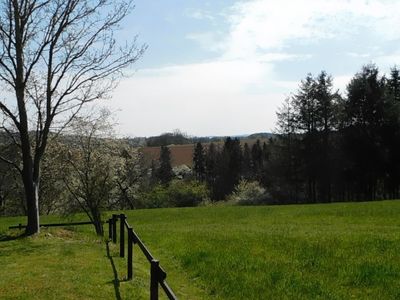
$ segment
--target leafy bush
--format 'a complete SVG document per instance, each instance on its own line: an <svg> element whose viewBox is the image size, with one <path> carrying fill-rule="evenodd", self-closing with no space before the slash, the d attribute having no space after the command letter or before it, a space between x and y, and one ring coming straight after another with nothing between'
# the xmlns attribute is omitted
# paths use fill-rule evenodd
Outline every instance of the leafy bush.
<svg viewBox="0 0 400 300"><path fill-rule="evenodd" d="M151 190L143 194L143 203L144 207L150 208L173 207L186 207L197 206L202 202L207 200L209 196L209 192L206 185L200 182L196 181L173 180L168 186L158 185L154 186Z"/></svg>
<svg viewBox="0 0 400 300"><path fill-rule="evenodd" d="M243 205L252 205L263 204L268 203L269 195L266 191L266 189L261 186L259 182L253 181L241 180L235 188L234 192L229 196L228 201L234 204Z"/></svg>

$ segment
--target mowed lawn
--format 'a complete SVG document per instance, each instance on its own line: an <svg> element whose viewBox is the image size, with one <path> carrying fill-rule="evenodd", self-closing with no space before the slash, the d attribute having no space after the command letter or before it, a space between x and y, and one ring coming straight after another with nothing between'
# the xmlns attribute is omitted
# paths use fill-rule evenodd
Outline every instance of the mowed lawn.
<svg viewBox="0 0 400 300"><path fill-rule="evenodd" d="M168 282L181 299L400 299L400 201L381 201L383 202L250 207L226 206L126 211L129 222L168 273ZM117 247L112 245L110 251L111 259L107 257L105 243L94 236L91 226L67 230L44 230L40 236L0 242L0 299L130 299L148 299L148 264L135 247L135 280L131 282L122 281L126 274L125 261L117 257ZM18 224L20 220L12 218L0 218L0 231L5 240L9 234L4 228L11 224Z"/></svg>

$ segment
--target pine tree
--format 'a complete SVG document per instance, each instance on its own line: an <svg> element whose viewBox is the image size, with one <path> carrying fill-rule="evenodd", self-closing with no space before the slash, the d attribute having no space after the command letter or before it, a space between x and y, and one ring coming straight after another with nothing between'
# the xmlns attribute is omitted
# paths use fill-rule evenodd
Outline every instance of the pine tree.
<svg viewBox="0 0 400 300"><path fill-rule="evenodd" d="M359 199L370 200L376 199L378 190L378 185L379 177L382 176L382 167L384 164L382 160L382 132L385 116L385 78L379 76L379 71L377 67L373 65L367 65L358 73L353 78L347 88L348 97L344 102L344 122L346 127L344 133L345 152L350 163L347 181L353 182L353 196Z"/></svg>
<svg viewBox="0 0 400 300"><path fill-rule="evenodd" d="M200 142L198 142L195 147L193 157L193 170L196 177L198 181L204 181L206 176L206 163L203 146Z"/></svg>
<svg viewBox="0 0 400 300"><path fill-rule="evenodd" d="M400 102L400 74L399 70L395 67L391 69L391 75L388 81L388 85L389 91L391 95L394 99L395 101Z"/></svg>
<svg viewBox="0 0 400 300"><path fill-rule="evenodd" d="M332 77L327 75L326 72L322 71L315 80L315 91L314 95L316 100L317 110L317 130L318 130L315 142L317 147L315 160L317 163L317 170L316 170L319 195L319 201L327 202L331 202L331 176L332 170L331 159L331 149L333 148L331 140L331 134L335 129L335 127L338 123L336 111L336 104L340 97L337 92L333 92Z"/></svg>
<svg viewBox="0 0 400 300"><path fill-rule="evenodd" d="M250 148L247 143L245 143L243 149L243 155L242 168L242 172L244 179L248 179L246 180L252 179L252 160Z"/></svg>
<svg viewBox="0 0 400 300"><path fill-rule="evenodd" d="M219 153L217 148L214 143L210 143L206 155L205 159L206 173L206 178L205 178L208 186L211 191L211 196L212 200L218 200L217 195L217 188L216 184L217 180L217 164L219 156Z"/></svg>
<svg viewBox="0 0 400 300"><path fill-rule="evenodd" d="M269 147L268 147L266 142L263 142L262 151L262 169L261 173L260 182L263 186L267 186L268 184L268 178L270 163L270 155L271 155Z"/></svg>
<svg viewBox="0 0 400 300"><path fill-rule="evenodd" d="M229 136L225 141L224 145L218 159L217 166L216 191L216 195L217 199L222 200L234 190L234 188L239 182L241 174L242 160L242 152L240 142L236 137L233 141Z"/></svg>
<svg viewBox="0 0 400 300"><path fill-rule="evenodd" d="M253 178L257 180L260 180L263 166L263 155L260 140L257 139L256 143L252 146L251 152L253 173Z"/></svg>
<svg viewBox="0 0 400 300"><path fill-rule="evenodd" d="M277 113L277 126L276 130L277 138L275 143L274 141L275 156L270 165L271 169L269 172L274 174L269 179L270 188L276 195L279 198L284 202L299 202L302 191L302 184L304 176L301 171L302 166L302 162L300 158L300 144L298 130L296 124L296 113L293 98L287 97L282 106Z"/></svg>
<svg viewBox="0 0 400 300"><path fill-rule="evenodd" d="M173 176L171 164L171 156L170 149L166 146L161 146L160 151L159 168L157 174L158 172L158 178L162 184L166 185L172 180Z"/></svg>

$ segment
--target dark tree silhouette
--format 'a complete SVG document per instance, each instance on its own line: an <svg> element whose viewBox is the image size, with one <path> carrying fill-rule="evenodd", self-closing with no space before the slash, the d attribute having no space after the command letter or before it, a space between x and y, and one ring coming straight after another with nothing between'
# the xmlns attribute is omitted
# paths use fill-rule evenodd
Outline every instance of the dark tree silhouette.
<svg viewBox="0 0 400 300"><path fill-rule="evenodd" d="M206 174L206 164L204 150L202 144L198 142L195 147L193 157L193 171L196 177L199 181L201 181L205 180Z"/></svg>
<svg viewBox="0 0 400 300"><path fill-rule="evenodd" d="M225 140L222 150L218 156L216 167L217 167L215 187L215 199L222 200L234 190L235 185L237 185L239 181L241 176L242 158L242 152L240 142L237 138L233 139L229 137Z"/></svg>
<svg viewBox="0 0 400 300"><path fill-rule="evenodd" d="M253 178L252 169L252 158L250 148L246 142L243 147L243 153L242 170L243 178L249 180Z"/></svg>
<svg viewBox="0 0 400 300"><path fill-rule="evenodd" d="M157 175L158 179L162 184L166 185L171 181L173 176L171 164L171 156L170 149L166 146L161 146L160 149L159 167L157 171Z"/></svg>
<svg viewBox="0 0 400 300"><path fill-rule="evenodd" d="M252 145L251 154L253 178L260 180L263 166L263 156L262 147L260 142L261 141L257 139L256 143Z"/></svg>
<svg viewBox="0 0 400 300"><path fill-rule="evenodd" d="M381 133L384 122L385 86L385 79L380 77L378 68L373 65L364 66L360 73L356 74L348 86L347 91L348 95L344 103L344 118L345 126L344 135L345 151L350 162L348 169L348 180L353 181L355 197L370 200L376 199L378 190L378 181L382 173L383 160L382 159L382 138Z"/></svg>
<svg viewBox="0 0 400 300"><path fill-rule="evenodd" d="M216 197L217 194L217 188L216 184L217 176L217 164L219 157L219 153L217 148L215 144L210 142L206 155L205 163L206 167L206 181L211 191L211 198L214 200L221 200Z"/></svg>

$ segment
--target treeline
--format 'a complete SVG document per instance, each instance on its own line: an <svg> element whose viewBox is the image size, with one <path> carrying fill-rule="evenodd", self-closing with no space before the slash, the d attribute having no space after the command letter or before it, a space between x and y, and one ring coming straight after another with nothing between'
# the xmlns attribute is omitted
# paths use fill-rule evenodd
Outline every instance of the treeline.
<svg viewBox="0 0 400 300"><path fill-rule="evenodd" d="M145 137L139 138L128 138L126 139L128 143L134 146L141 147L145 146L152 147L158 147L172 145L184 145L198 143L210 143L212 142L217 143L222 142L228 137L224 136L212 136L208 137L190 136L184 133L179 130L175 130L171 132L164 133L158 136ZM244 139L263 139L271 137L273 135L270 133L255 133L250 135L244 135L237 138L241 140Z"/></svg>
<svg viewBox="0 0 400 300"><path fill-rule="evenodd" d="M186 166L171 167L171 155L168 147L162 144L159 159L151 162L146 160L141 151L126 140L118 140L113 137L107 113L77 119L71 124L69 133L50 140L42 165L40 189L40 214L59 213L66 214L83 210L100 224L102 210L204 205L212 201L226 200L240 204L285 203L307 203L341 201L358 201L399 198L400 186L400 75L398 69L393 68L388 76L381 75L375 65L367 65L350 80L344 96L333 88L332 77L323 72L315 76L309 74L300 84L298 90L286 99L277 113L278 118L275 135L247 144L237 138L227 138L222 142L196 142L194 152L192 169ZM26 210L22 183L18 171L21 164L19 148L15 146L13 135L0 133L0 151L5 161L0 161L0 214L9 215L25 214Z"/></svg>
<svg viewBox="0 0 400 300"><path fill-rule="evenodd" d="M146 163L139 150L131 146L124 140L120 140L112 138L112 130L109 120L109 112L103 111L98 115L77 118L71 123L67 135L52 135L42 162L41 171L41 181L39 187L39 204L40 214L58 214L67 215L77 212L84 212L88 214L89 218L99 225L96 229L101 235L101 212L104 210L137 208L137 196L147 185L148 180ZM20 153L12 138L8 137L3 139L0 145L0 152L7 161L0 161L0 215L25 215L27 210L21 179L15 166L21 165Z"/></svg>
<svg viewBox="0 0 400 300"><path fill-rule="evenodd" d="M186 134L178 130L173 131L175 132L162 134L159 136L155 136L146 138L146 143L148 147L157 147L169 145L177 145L190 144L193 142L191 137L190 137Z"/></svg>
<svg viewBox="0 0 400 300"><path fill-rule="evenodd" d="M191 170L188 166L171 167L171 157L168 147L161 147L161 155L159 159L152 162L147 159L139 148L133 147L125 140L115 139L108 133L111 129L106 113L99 116L91 116L87 118L77 118L71 125L70 134L57 137L50 142L41 167L41 183L39 187L39 206L40 214L59 214L67 216L79 212L85 212L94 223L98 233L102 235L101 216L103 211L110 210L168 207L195 206L209 198L209 193L206 185L193 179ZM0 152L9 162L0 161L0 215L25 215L27 210L21 179L17 171L13 166L20 164L20 155L12 140L6 137L0 144Z"/></svg>
<svg viewBox="0 0 400 300"><path fill-rule="evenodd" d="M241 180L256 181L265 184L267 180L266 176L267 164L269 157L269 150L266 143L261 144L259 139L250 147L246 142L242 148L240 141L237 138L233 139L228 136L222 146L211 142L208 147L204 147L201 143L197 143L194 150L193 161L193 172L196 179L202 182L206 182L210 190L212 200L222 200L232 193Z"/></svg>
<svg viewBox="0 0 400 300"><path fill-rule="evenodd" d="M251 147L246 144L242 147L237 139L227 139L221 148L211 143L208 148L198 143L195 150L193 170L198 180L206 182L211 191L212 199L221 200L234 191L240 180L256 181L267 190L265 202L293 203L391 199L399 197L400 175L400 78L398 68L393 68L389 76L381 75L376 65L367 65L353 77L347 87L345 96L333 89L332 77L323 72L316 76L310 74L301 82L297 91L291 96L287 98L277 114L278 118L275 136L262 145L258 142Z"/></svg>

